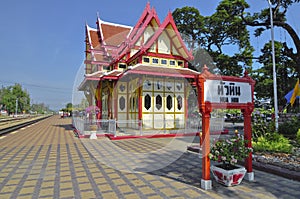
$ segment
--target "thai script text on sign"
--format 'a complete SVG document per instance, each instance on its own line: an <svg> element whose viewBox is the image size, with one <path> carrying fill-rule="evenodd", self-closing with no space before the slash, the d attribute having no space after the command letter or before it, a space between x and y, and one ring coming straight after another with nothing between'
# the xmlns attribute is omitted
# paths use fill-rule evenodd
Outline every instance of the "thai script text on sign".
<svg viewBox="0 0 300 199"><path fill-rule="evenodd" d="M251 86L249 83L243 82L224 81L220 80L206 80L204 83L204 101L208 101L212 103L245 103L252 102Z"/></svg>

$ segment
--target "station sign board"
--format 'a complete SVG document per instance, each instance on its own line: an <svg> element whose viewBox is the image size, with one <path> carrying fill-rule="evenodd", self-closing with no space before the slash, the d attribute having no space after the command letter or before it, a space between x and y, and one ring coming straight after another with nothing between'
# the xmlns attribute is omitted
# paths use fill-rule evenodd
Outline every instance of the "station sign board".
<svg viewBox="0 0 300 199"><path fill-rule="evenodd" d="M204 101L214 103L239 103L237 104L244 103L252 103L252 93L251 84L247 82L239 82L231 81L215 80L207 79L204 83Z"/></svg>

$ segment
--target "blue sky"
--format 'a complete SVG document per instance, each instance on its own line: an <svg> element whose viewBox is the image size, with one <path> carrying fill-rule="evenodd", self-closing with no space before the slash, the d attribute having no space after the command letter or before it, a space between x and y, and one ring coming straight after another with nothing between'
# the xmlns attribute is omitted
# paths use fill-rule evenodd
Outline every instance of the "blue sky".
<svg viewBox="0 0 300 199"><path fill-rule="evenodd" d="M127 25L134 26L146 5L149 0L131 0L127 1L121 0L89 0L85 1L81 0L10 0L1 3L0 12L0 86L7 86L16 83L20 83L29 93L33 103L45 103L53 109L57 110L64 107L67 103L72 101L72 89L75 77L78 70L82 64L84 59L84 35L85 31L84 27L86 22L92 27L96 27L96 17L98 12L102 20ZM219 1L183 0L150 0L151 7L154 6L161 21L166 17L168 11L173 11L184 6L193 6L199 9L200 13L205 16L210 15L214 12ZM300 28L300 17L297 10L300 10L300 4L288 10L288 20L298 33ZM248 2L253 9L259 10L268 6L267 0L250 0ZM267 36L252 40L256 43L252 44L259 49L270 36L269 31ZM277 30L274 35L276 39L285 39L285 34Z"/></svg>

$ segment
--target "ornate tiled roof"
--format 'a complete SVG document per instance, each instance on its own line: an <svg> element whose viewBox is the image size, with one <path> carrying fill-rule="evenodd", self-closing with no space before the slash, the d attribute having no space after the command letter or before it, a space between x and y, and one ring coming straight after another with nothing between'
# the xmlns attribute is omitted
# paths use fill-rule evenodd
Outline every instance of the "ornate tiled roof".
<svg viewBox="0 0 300 199"><path fill-rule="evenodd" d="M141 74L159 76L177 77L188 78L194 78L201 73L187 68L173 68L161 66L154 66L139 64L135 66L126 71L127 74Z"/></svg>

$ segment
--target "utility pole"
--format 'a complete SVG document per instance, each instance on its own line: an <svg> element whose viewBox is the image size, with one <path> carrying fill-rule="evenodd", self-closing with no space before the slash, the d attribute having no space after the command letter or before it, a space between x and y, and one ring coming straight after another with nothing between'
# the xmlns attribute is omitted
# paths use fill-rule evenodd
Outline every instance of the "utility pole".
<svg viewBox="0 0 300 199"><path fill-rule="evenodd" d="M274 38L274 34L273 17L272 8L270 0L268 0L269 7L270 13L270 19L271 31L272 49L272 54L273 72L273 81L274 97L274 101L275 119L275 124L276 132L278 129L278 110L277 93L277 79L276 70L275 55Z"/></svg>
<svg viewBox="0 0 300 199"><path fill-rule="evenodd" d="M16 104L15 115L17 118L17 114L18 104L18 98L16 98Z"/></svg>

